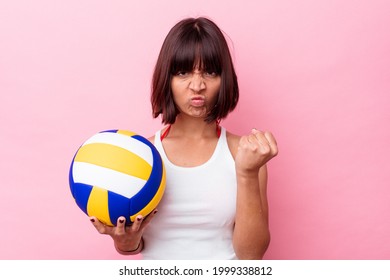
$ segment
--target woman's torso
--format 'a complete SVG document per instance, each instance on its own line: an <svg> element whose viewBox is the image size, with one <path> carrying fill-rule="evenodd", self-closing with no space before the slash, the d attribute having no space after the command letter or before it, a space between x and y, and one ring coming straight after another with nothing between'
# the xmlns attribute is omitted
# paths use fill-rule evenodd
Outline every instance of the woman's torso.
<svg viewBox="0 0 390 280"><path fill-rule="evenodd" d="M143 237L145 241L145 247L142 253L144 259L236 259L232 243L232 239L236 207L236 177L234 160L227 142L226 131L223 127L217 144L210 158L201 165L193 167L184 167L173 164L165 153L160 137L161 130L157 132L154 139L154 145L160 153L165 166L167 178L166 188L163 198L158 207L159 212L145 230Z"/></svg>

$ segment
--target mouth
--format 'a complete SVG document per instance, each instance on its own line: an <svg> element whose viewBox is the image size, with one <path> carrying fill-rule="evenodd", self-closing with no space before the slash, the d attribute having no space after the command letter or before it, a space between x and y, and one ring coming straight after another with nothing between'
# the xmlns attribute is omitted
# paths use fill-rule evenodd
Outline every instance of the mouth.
<svg viewBox="0 0 390 280"><path fill-rule="evenodd" d="M190 103L192 106L197 107L201 107L205 105L205 99L202 97L193 97L195 98L191 98Z"/></svg>

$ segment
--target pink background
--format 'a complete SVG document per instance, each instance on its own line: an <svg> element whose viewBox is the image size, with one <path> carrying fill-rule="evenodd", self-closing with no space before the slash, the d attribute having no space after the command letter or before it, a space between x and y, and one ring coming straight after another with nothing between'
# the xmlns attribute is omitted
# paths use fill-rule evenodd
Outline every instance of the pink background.
<svg viewBox="0 0 390 280"><path fill-rule="evenodd" d="M252 127L272 131L278 140L281 154L269 164L269 187L271 243L265 259L390 259L390 128L390 2L385 0L359 1L354 0L306 1L150 1L74 1L7 1L0 1L0 170L1 174L0 233L0 259L129 259L116 254L109 237L99 235L73 201L68 187L68 169L74 153L82 141L101 130L118 128L127 129L149 136L161 127L160 120L152 120L149 99L151 74L162 41L170 28L180 19L190 16L209 16L229 35L241 90L241 99L237 110L222 124L237 134L248 133Z"/></svg>

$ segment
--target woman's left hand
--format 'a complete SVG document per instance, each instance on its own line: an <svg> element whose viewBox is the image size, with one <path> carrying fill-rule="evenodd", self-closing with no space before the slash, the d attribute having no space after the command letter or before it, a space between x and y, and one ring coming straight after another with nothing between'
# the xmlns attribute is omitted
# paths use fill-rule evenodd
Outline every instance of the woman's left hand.
<svg viewBox="0 0 390 280"><path fill-rule="evenodd" d="M270 160L278 154L278 150L277 143L272 133L268 132L262 132L253 128L250 135L242 136L239 142L238 148L235 160L236 168L237 173L242 175L255 173L258 174L260 168L264 165Z"/></svg>

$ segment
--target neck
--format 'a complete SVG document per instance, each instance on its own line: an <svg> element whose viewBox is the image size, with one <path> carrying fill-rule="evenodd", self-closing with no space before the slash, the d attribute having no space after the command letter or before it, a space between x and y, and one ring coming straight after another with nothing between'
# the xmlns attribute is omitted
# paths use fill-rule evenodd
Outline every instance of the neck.
<svg viewBox="0 0 390 280"><path fill-rule="evenodd" d="M178 116L174 124L170 125L164 133L162 138L169 137L182 137L195 139L204 138L215 138L213 137L219 138L220 131L219 126L216 122L208 123L201 119L189 118L183 118Z"/></svg>

